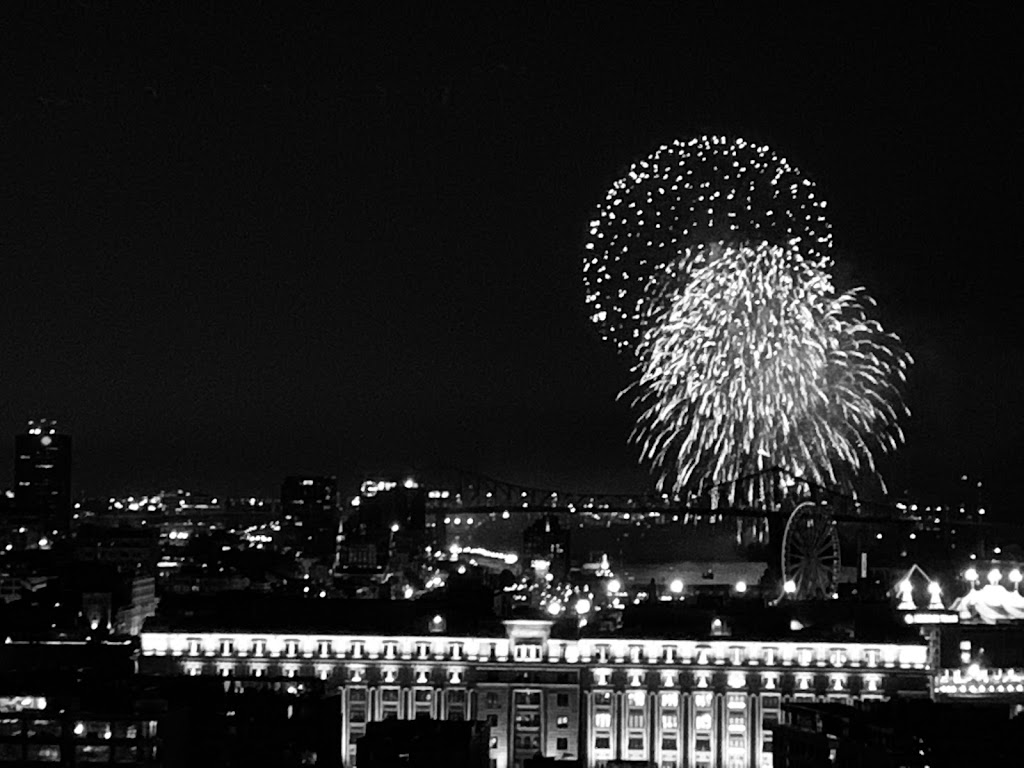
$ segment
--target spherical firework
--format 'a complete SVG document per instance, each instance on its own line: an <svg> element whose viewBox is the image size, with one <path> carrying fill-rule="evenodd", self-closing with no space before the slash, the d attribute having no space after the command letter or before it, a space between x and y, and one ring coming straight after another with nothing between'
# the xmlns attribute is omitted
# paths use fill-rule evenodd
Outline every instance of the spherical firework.
<svg viewBox="0 0 1024 768"><path fill-rule="evenodd" d="M831 230L824 214L826 202L817 195L813 183L768 147L716 136L708 136L664 145L647 158L634 164L623 178L614 183L590 225L584 265L584 280L588 310L603 336L621 350L636 349L649 318L657 315L661 307L652 307L651 289L667 278L676 283L704 264L713 243L737 246L767 242L773 245L799 244L804 257L824 269L830 263Z"/></svg>
<svg viewBox="0 0 1024 768"><path fill-rule="evenodd" d="M795 247L761 246L715 247L704 265L694 269L679 290L666 293L666 309L658 323L651 326L638 350L637 382L631 390L640 413L634 438L657 475L659 487L668 493L697 492L778 466L818 484L847 487L863 472L874 472L874 453L892 451L903 439L898 420L906 412L901 395L910 359L895 336L887 333L864 310L871 300L858 291L837 295L827 272L804 259Z"/></svg>

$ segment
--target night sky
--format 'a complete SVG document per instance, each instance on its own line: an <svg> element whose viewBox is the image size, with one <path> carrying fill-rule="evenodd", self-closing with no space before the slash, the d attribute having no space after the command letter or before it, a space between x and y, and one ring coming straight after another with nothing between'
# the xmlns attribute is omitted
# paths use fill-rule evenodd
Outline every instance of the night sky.
<svg viewBox="0 0 1024 768"><path fill-rule="evenodd" d="M246 3L238 11L182 11L176 3L31 3L24 17L7 8L0 58L0 437L14 435L31 416L54 416L75 439L76 490L94 495L180 486L226 493L274 493L286 473L331 473L348 479L368 471L449 463L541 486L601 490L643 489L649 481L627 442L632 416L615 394L629 381L628 363L600 341L584 312L581 267L587 221L611 182L660 143L713 130L769 144L817 182L829 202L841 288L862 284L878 299L882 323L901 335L917 361L909 387L908 443L886 472L892 488L939 500L965 472L985 479L991 507L1011 511L1022 452L1024 406L1020 261L1021 61L1009 18L946 14L935 7L851 18L834 13L750 16L740 5L712 15L695 4L664 4L646 12L579 3L553 14L533 5L503 13L484 3L459 12L395 12L374 17L280 13ZM0 485L10 484L11 463L0 461Z"/></svg>

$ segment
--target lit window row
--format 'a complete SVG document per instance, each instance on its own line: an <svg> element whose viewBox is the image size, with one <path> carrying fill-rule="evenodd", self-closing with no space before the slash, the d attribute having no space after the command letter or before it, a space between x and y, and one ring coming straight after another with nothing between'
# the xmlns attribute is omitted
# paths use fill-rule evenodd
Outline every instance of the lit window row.
<svg viewBox="0 0 1024 768"><path fill-rule="evenodd" d="M364 638L273 635L257 636L143 632L141 649L145 655L161 655L251 658L290 658L363 660L429 660L589 664L800 667L805 668L927 668L928 645L884 645L808 643L789 642L783 643L678 642L674 643L620 640L605 642L586 639L575 641L538 640L511 643L508 639L434 637Z"/></svg>

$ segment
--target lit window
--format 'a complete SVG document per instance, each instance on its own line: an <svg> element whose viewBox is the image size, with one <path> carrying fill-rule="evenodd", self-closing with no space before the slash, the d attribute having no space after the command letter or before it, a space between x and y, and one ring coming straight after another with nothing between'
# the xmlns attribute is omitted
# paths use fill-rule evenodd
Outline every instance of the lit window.
<svg viewBox="0 0 1024 768"><path fill-rule="evenodd" d="M558 716L556 719L556 727L560 729L568 728L569 722L568 716Z"/></svg>
<svg viewBox="0 0 1024 768"><path fill-rule="evenodd" d="M702 731L710 731L712 728L712 717L710 713L701 713L696 715L695 722L695 730Z"/></svg>
<svg viewBox="0 0 1024 768"><path fill-rule="evenodd" d="M611 728L611 713L607 712L596 712L594 719L594 728Z"/></svg>

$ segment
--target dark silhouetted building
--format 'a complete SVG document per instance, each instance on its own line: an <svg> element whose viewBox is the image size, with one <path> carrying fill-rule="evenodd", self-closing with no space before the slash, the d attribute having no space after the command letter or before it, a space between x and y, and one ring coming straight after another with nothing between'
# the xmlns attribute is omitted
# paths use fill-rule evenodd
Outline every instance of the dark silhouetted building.
<svg viewBox="0 0 1024 768"><path fill-rule="evenodd" d="M359 768L398 768L404 766L430 768L443 765L449 768L489 768L488 748L489 727L477 721L440 721L427 718L408 720L389 719L368 723L366 735L357 742L357 757Z"/></svg>
<svg viewBox="0 0 1024 768"><path fill-rule="evenodd" d="M523 556L527 563L533 560L544 560L550 563L549 569L556 579L562 580L566 577L570 568L570 534L568 529L561 526L557 517L553 515L546 515L525 529L523 536Z"/></svg>
<svg viewBox="0 0 1024 768"><path fill-rule="evenodd" d="M340 516L337 503L337 482L335 477L289 476L284 481L281 488L281 511L286 522L294 528L298 545L304 554L323 558L333 563Z"/></svg>
<svg viewBox="0 0 1024 768"><path fill-rule="evenodd" d="M70 528L71 512L71 436L57 432L56 422L41 419L29 422L27 433L15 436L14 499L14 510L26 525L46 534L66 532Z"/></svg>

